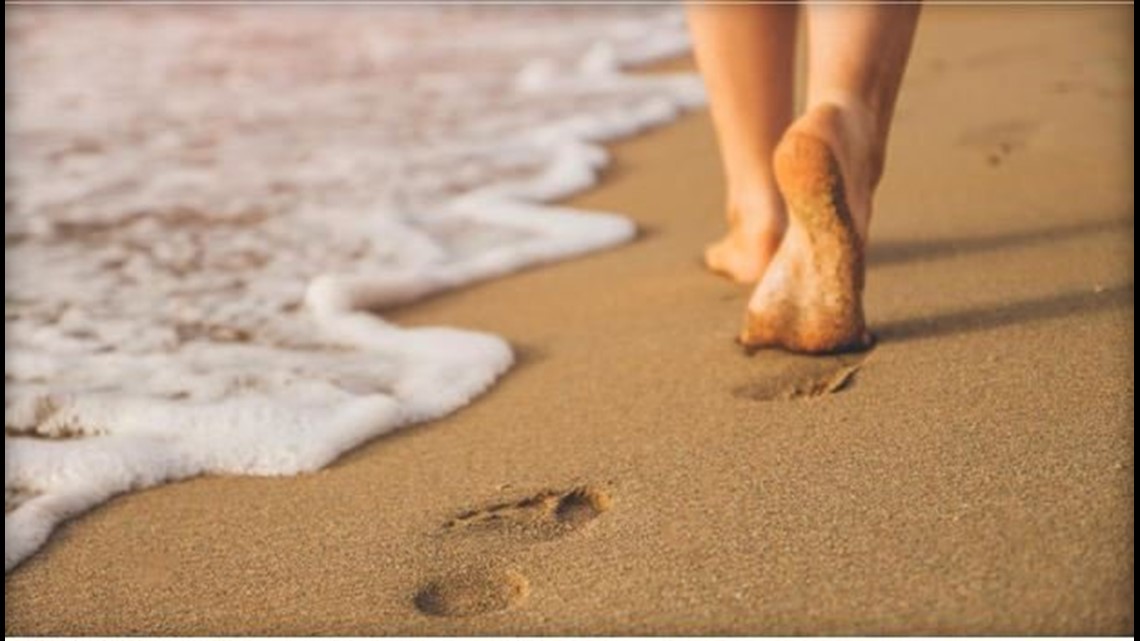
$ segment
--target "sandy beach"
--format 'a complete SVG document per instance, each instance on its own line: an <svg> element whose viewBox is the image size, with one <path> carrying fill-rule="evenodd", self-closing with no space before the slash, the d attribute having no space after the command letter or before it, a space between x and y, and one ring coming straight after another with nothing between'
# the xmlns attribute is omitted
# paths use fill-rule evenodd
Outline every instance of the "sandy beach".
<svg viewBox="0 0 1140 641"><path fill-rule="evenodd" d="M612 145L614 160L600 187L573 199L571 205L631 215L641 234L632 245L452 292L390 313L401 325L458 325L507 337L519 362L492 391L455 415L379 438L316 474L284 478L203 478L122 496L59 529L44 549L6 577L6 635L197 635L1004 634L1131 635L1134 630L1132 7L927 7L904 86L872 229L866 309L879 344L867 354L812 359L768 351L745 355L734 342L749 290L709 274L698 261L702 247L723 233L721 172L707 112L693 113L662 129Z"/></svg>

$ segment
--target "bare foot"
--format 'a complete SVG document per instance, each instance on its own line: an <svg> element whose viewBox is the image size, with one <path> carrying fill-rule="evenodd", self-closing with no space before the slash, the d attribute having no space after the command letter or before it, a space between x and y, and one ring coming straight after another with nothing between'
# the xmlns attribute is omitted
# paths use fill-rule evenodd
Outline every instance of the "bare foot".
<svg viewBox="0 0 1140 641"><path fill-rule="evenodd" d="M749 302L740 342L748 348L779 347L798 352L821 353L859 349L870 345L871 338L866 330L862 305L864 274L864 239L870 212L871 194L879 175L880 157L871 151L869 131L860 127L857 119L837 107L828 105L815 108L794 123L775 150L774 161L776 177L789 213L790 225L779 248Z"/></svg>
<svg viewBox="0 0 1140 641"><path fill-rule="evenodd" d="M739 283L756 283L762 277L778 248L786 227L786 215L779 197L774 197L772 202L762 205L744 205L742 199L730 206L729 215L730 230L724 238L706 248L704 256L705 264L711 271L726 276Z"/></svg>

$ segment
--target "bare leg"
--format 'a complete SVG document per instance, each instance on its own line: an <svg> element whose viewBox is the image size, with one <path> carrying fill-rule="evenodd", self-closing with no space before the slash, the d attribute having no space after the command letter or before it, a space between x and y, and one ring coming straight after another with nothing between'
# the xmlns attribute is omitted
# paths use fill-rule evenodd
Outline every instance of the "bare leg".
<svg viewBox="0 0 1140 641"><path fill-rule="evenodd" d="M812 5L807 9L809 36L808 110L789 128L776 149L774 160L776 178L789 213L789 227L782 244L749 303L741 343L753 347L778 346L797 351L816 353L863 347L869 343L862 307L864 256L874 191L882 174L889 127L920 11L917 5Z"/></svg>
<svg viewBox="0 0 1140 641"><path fill-rule="evenodd" d="M726 6L692 5L687 11L698 63L710 95L710 104L727 184L727 213L730 230L724 239L706 249L705 260L707 267L741 282L756 282L765 270L781 240L787 222L782 200L777 190L772 164L772 153L792 119L796 20L796 5L746 5Z"/></svg>

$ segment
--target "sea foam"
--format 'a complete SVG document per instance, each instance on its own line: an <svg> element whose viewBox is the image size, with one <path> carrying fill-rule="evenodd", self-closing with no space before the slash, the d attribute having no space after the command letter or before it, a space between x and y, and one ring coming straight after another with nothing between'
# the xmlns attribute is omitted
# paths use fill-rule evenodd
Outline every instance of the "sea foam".
<svg viewBox="0 0 1140 641"><path fill-rule="evenodd" d="M500 336L443 327L401 328L375 312L451 288L628 242L636 228L624 217L545 204L593 185L608 156L598 143L668 121L704 100L701 85L692 74L632 76L620 69L686 50L683 22L677 7L119 7L18 8L8 13L6 300L5 568L9 571L45 543L55 525L123 492L203 474L285 475L315 470L371 437L455 411L489 388L512 364L511 348Z"/></svg>

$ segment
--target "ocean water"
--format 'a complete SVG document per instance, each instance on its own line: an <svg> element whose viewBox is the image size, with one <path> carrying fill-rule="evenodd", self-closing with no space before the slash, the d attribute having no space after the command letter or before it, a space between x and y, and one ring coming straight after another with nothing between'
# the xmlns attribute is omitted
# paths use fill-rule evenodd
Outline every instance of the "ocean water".
<svg viewBox="0 0 1140 641"><path fill-rule="evenodd" d="M622 68L685 51L687 40L679 7L397 6L145 7L9 7L6 26L5 399L5 567L8 572L45 543L56 525L123 492L203 474L285 475L313 471L376 435L455 412L485 391L512 365L511 347L503 337L448 327L401 328L384 320L382 310L444 290L628 242L635 226L619 214L579 211L548 204L592 185L608 157L599 142L658 125L703 102L703 88L692 74L632 76Z"/></svg>

